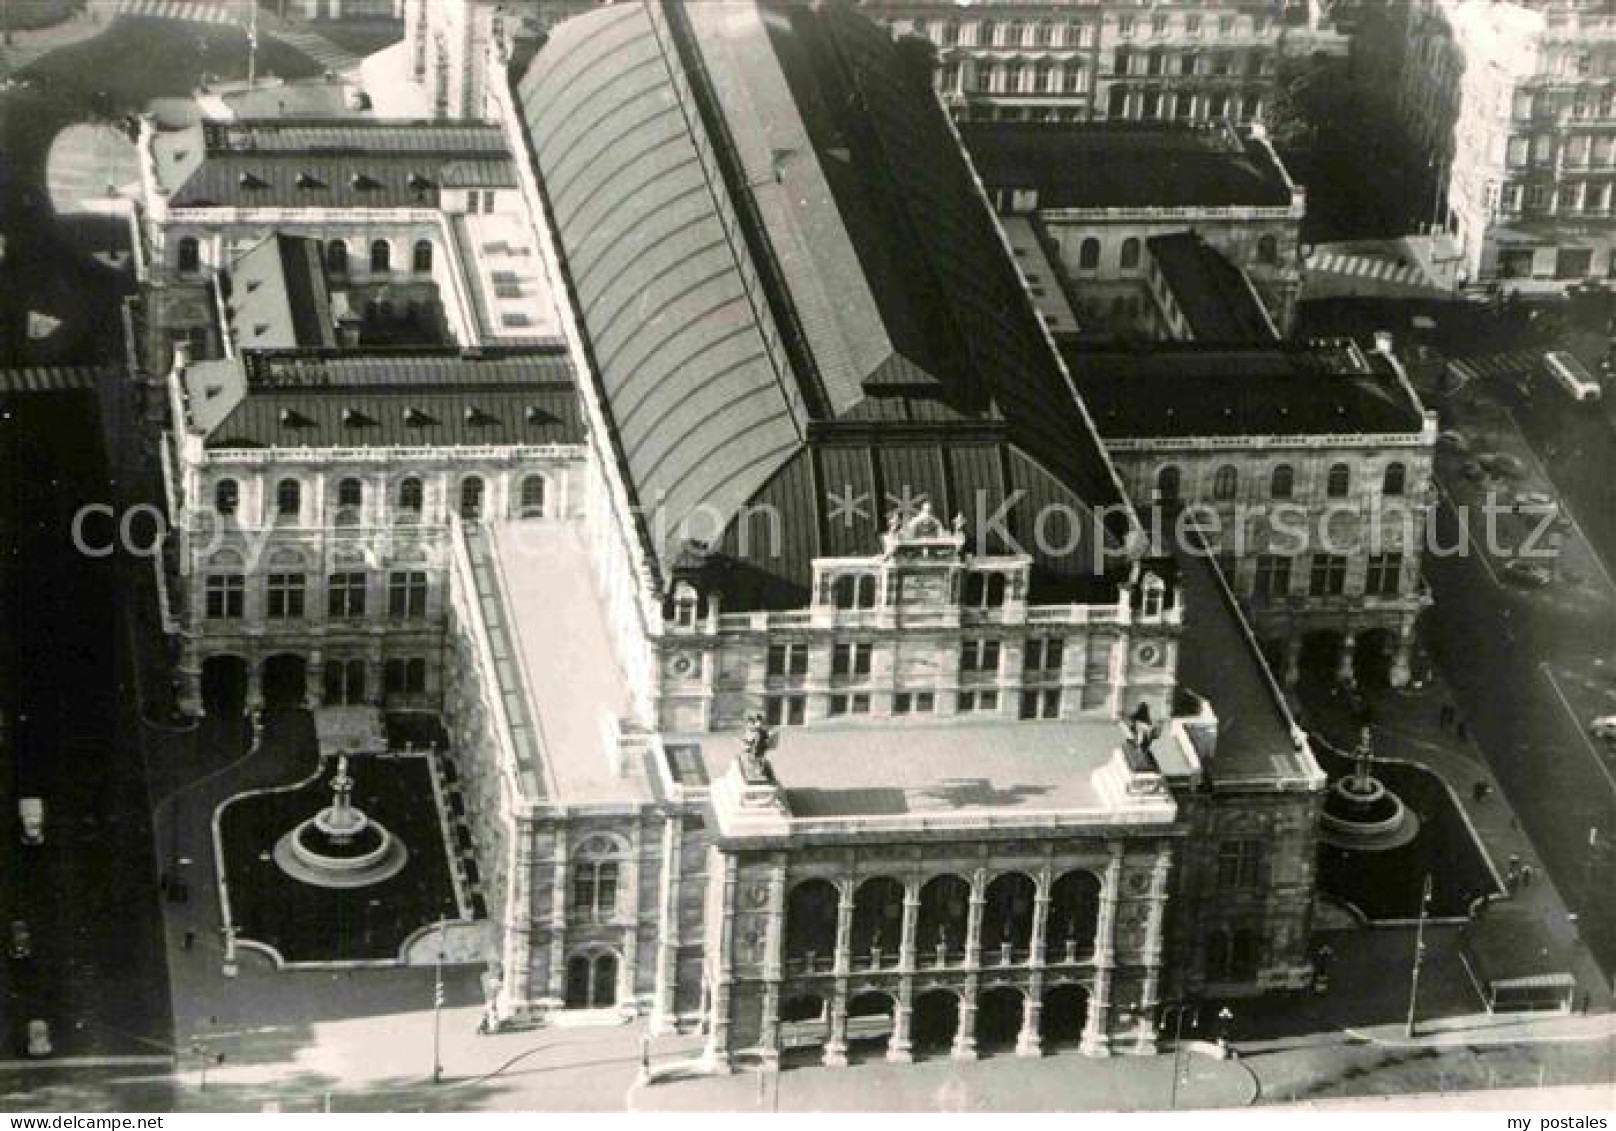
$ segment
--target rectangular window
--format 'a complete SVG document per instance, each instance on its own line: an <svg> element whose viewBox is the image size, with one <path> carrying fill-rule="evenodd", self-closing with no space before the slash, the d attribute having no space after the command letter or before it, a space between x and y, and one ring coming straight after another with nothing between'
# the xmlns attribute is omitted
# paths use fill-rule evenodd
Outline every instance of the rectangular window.
<svg viewBox="0 0 1616 1131"><path fill-rule="evenodd" d="M906 715L914 713L931 713L935 707L935 695L931 692L898 692L893 697L893 715Z"/></svg>
<svg viewBox="0 0 1616 1131"><path fill-rule="evenodd" d="M1024 656L1024 672L1030 674L1040 673L1047 674L1059 673L1063 665L1064 655L1064 639L1057 637L1051 638L1035 638L1027 641Z"/></svg>
<svg viewBox="0 0 1616 1131"><path fill-rule="evenodd" d="M206 614L209 619L241 619L244 614L244 576L239 574L214 574L208 576L205 582L206 604Z"/></svg>
<svg viewBox="0 0 1616 1131"><path fill-rule="evenodd" d="M778 644L769 646L767 658L767 674L771 677L802 676L807 673L808 659L807 645L803 644Z"/></svg>
<svg viewBox="0 0 1616 1131"><path fill-rule="evenodd" d="M420 618L426 616L428 585L426 573L422 571L394 571L389 576L388 594L389 616L396 618Z"/></svg>
<svg viewBox="0 0 1616 1131"><path fill-rule="evenodd" d="M1338 596L1344 594L1347 562L1345 555L1315 554L1312 558L1310 573L1310 594L1315 597Z"/></svg>
<svg viewBox="0 0 1616 1131"><path fill-rule="evenodd" d="M1200 37L1202 22L1200 15L1187 15L1185 21L1185 31L1188 36L1193 37Z"/></svg>
<svg viewBox="0 0 1616 1131"><path fill-rule="evenodd" d="M1254 891L1261 885L1264 863L1264 846L1262 841L1255 839L1236 839L1222 842L1219 847L1217 861L1217 887L1224 891Z"/></svg>
<svg viewBox="0 0 1616 1131"><path fill-rule="evenodd" d="M799 695L772 695L765 698L765 714L767 723L772 726L802 726L805 720L806 697Z"/></svg>
<svg viewBox="0 0 1616 1131"><path fill-rule="evenodd" d="M1288 556L1266 554L1258 556L1255 583L1255 594L1262 598L1275 598L1287 596L1290 590L1291 566L1292 559Z"/></svg>
<svg viewBox="0 0 1616 1131"><path fill-rule="evenodd" d="M830 697L828 714L832 717L839 717L851 715L868 715L870 706L870 697L868 693L853 693L851 694L835 694Z"/></svg>
<svg viewBox="0 0 1616 1131"><path fill-rule="evenodd" d="M1060 717L1062 692L1058 689L1049 689L1039 690L1029 689L1021 693L1019 716L1022 720L1043 719L1056 719Z"/></svg>
<svg viewBox="0 0 1616 1131"><path fill-rule="evenodd" d="M1397 596L1400 590L1400 582L1402 566L1402 554L1397 551L1370 555L1368 563L1366 582L1366 592L1371 596L1392 597Z"/></svg>
<svg viewBox="0 0 1616 1131"><path fill-rule="evenodd" d="M960 671L966 673L996 673L999 669L1001 646L998 640L967 640L962 643L961 650Z"/></svg>
<svg viewBox="0 0 1616 1131"><path fill-rule="evenodd" d="M983 690L979 691L961 691L958 697L958 713L973 713L977 712L988 713L996 712L998 708L998 692L994 690Z"/></svg>
<svg viewBox="0 0 1616 1131"><path fill-rule="evenodd" d="M306 576L301 573L271 573L267 579L266 617L273 619L295 619L305 616Z"/></svg>
<svg viewBox="0 0 1616 1131"><path fill-rule="evenodd" d="M870 675L873 649L873 645L866 643L839 643L834 645L832 672L833 676L866 676Z"/></svg>
<svg viewBox="0 0 1616 1131"><path fill-rule="evenodd" d="M1562 248L1557 250L1555 274L1556 279L1580 279L1590 274L1592 263L1592 250L1585 248Z"/></svg>
<svg viewBox="0 0 1616 1131"><path fill-rule="evenodd" d="M365 616L366 610L367 575L363 572L342 572L330 575L328 589L328 614L333 618L349 618Z"/></svg>

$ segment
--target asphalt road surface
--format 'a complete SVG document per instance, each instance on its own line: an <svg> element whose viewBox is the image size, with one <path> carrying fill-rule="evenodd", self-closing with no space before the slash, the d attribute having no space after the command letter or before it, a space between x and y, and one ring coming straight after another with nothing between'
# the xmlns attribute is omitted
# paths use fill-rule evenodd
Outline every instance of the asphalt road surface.
<svg viewBox="0 0 1616 1131"><path fill-rule="evenodd" d="M15 452L11 485L20 556L7 606L11 612L7 641L16 707L1 832L0 904L4 920L26 919L33 938L32 958L6 959L0 977L7 1006L4 1056L22 1055L26 1021L39 1017L49 1023L58 1056L161 1054L172 1045L166 969L144 775L133 713L119 690L127 687L128 655L116 604L113 563L79 553L72 540L73 516L84 504L108 499L107 473L93 396L61 393L12 397L9 442ZM44 845L21 846L14 800L19 794L43 798L46 813Z"/></svg>

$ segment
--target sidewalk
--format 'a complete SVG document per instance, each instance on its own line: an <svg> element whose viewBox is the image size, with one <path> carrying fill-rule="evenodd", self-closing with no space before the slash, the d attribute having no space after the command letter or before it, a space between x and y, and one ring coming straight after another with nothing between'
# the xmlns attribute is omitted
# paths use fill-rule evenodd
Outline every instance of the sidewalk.
<svg viewBox="0 0 1616 1131"><path fill-rule="evenodd" d="M1071 1050L1039 1058L1021 1058L1005 1054L962 1065L946 1057L896 1065L877 1059L837 1069L807 1066L767 1074L741 1070L732 1075L697 1077L638 1086L629 1093L629 1109L636 1112L765 1111L1007 1112L1028 1111L1160 1111L1169 1108L1175 1062L1173 1056L1089 1058ZM1240 1060L1216 1060L1187 1053L1179 1060L1180 1078L1175 1106L1183 1111L1247 1106L1257 1098L1256 1080Z"/></svg>

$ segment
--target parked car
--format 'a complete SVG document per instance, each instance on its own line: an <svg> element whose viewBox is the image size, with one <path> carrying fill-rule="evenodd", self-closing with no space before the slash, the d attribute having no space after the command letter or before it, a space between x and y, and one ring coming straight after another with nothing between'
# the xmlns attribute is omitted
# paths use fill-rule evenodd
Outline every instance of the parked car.
<svg viewBox="0 0 1616 1131"><path fill-rule="evenodd" d="M44 843L44 805L42 799L35 797L21 797L18 802L18 809L21 841L25 845L40 845Z"/></svg>
<svg viewBox="0 0 1616 1131"><path fill-rule="evenodd" d="M1506 579L1515 584L1524 588L1542 588L1548 586L1554 577L1546 566L1536 563L1519 560L1513 560L1504 565L1502 572Z"/></svg>
<svg viewBox="0 0 1616 1131"><path fill-rule="evenodd" d="M54 1051L48 1022L38 1018L28 1021L26 1051L30 1058L43 1058L51 1056Z"/></svg>
<svg viewBox="0 0 1616 1131"><path fill-rule="evenodd" d="M9 936L9 953L11 958L19 960L31 958L31 933L25 920L18 919L11 922Z"/></svg>
<svg viewBox="0 0 1616 1131"><path fill-rule="evenodd" d="M1593 736L1609 743L1616 744L1616 715L1608 715L1595 718L1590 724L1590 731Z"/></svg>

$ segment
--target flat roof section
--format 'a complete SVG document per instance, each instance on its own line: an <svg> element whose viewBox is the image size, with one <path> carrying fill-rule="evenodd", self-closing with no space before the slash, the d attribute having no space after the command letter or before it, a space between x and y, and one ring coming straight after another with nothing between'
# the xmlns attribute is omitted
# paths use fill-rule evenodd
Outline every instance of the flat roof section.
<svg viewBox="0 0 1616 1131"><path fill-rule="evenodd" d="M542 754L555 789L554 804L640 803L652 799L649 785L637 765L618 773L608 752L616 737L616 723L629 713L630 693L627 680L612 651L610 630L600 601L593 587L594 567L581 524L570 521L537 520L494 523L487 527L492 556L498 571Z"/></svg>
<svg viewBox="0 0 1616 1131"><path fill-rule="evenodd" d="M1072 334L1082 329L1067 297L1058 266L1051 260L1040 238L1040 231L1030 218L1023 216L1004 216L999 221L1023 281L1037 311L1052 334Z"/></svg>
<svg viewBox="0 0 1616 1131"><path fill-rule="evenodd" d="M990 189L1034 190L1038 209L1213 207L1235 206L1281 208L1292 205L1293 183L1271 147L1258 137L1240 135L1232 126L1182 125L1154 123L1026 123L974 121L960 124L961 135L983 182Z"/></svg>

